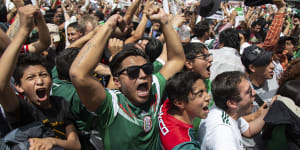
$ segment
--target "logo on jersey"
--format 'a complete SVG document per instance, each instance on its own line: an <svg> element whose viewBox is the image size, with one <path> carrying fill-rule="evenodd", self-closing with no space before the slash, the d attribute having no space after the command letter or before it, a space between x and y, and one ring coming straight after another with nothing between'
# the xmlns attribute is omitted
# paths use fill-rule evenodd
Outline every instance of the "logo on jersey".
<svg viewBox="0 0 300 150"><path fill-rule="evenodd" d="M145 132L149 132L150 131L152 127L152 123L151 118L150 116L145 116L144 119L144 130Z"/></svg>

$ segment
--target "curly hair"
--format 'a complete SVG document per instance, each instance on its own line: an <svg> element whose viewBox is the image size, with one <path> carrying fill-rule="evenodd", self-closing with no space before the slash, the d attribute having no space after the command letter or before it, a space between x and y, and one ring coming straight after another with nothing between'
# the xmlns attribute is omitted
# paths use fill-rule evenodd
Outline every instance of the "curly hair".
<svg viewBox="0 0 300 150"><path fill-rule="evenodd" d="M283 72L279 81L279 85L283 85L286 82L290 80L300 80L300 58L298 58L296 59L291 61L290 64L284 72Z"/></svg>

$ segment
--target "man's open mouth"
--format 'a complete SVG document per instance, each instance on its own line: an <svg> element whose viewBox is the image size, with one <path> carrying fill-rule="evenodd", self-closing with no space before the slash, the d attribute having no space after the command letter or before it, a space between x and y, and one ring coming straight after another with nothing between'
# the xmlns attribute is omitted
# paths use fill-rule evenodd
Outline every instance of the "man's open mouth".
<svg viewBox="0 0 300 150"><path fill-rule="evenodd" d="M138 84L137 91L137 95L141 97L145 97L149 95L149 90L148 83L143 83L139 85Z"/></svg>

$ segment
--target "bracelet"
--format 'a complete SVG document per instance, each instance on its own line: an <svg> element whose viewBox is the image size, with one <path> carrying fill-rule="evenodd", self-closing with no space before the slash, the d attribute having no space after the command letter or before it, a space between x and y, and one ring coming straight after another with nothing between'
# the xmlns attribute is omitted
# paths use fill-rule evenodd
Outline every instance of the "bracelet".
<svg viewBox="0 0 300 150"><path fill-rule="evenodd" d="M173 25L173 29L175 29L178 33L180 30L178 27L174 26Z"/></svg>

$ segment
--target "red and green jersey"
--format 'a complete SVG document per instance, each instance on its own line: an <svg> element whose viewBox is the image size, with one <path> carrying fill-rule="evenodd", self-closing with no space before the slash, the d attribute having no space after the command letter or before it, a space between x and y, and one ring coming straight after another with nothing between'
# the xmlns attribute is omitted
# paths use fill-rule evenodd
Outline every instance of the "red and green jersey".
<svg viewBox="0 0 300 150"><path fill-rule="evenodd" d="M103 138L105 150L111 149L116 150L124 149L137 150L145 149L149 150L158 148L159 135L158 122L158 112L166 82L165 78L159 73L152 75L152 84L148 101L143 107L138 107L132 104L129 99L123 95L120 91L116 90L106 90L106 98L104 104L98 108L96 112L99 118L98 125L101 136Z"/></svg>
<svg viewBox="0 0 300 150"><path fill-rule="evenodd" d="M200 144L197 139L196 136L196 130L194 129L192 124L188 124L181 121L177 119L173 116L167 113L171 106L170 100L166 100L162 106L160 112L158 120L159 120L160 136L160 140L162 149L167 150L200 150Z"/></svg>

